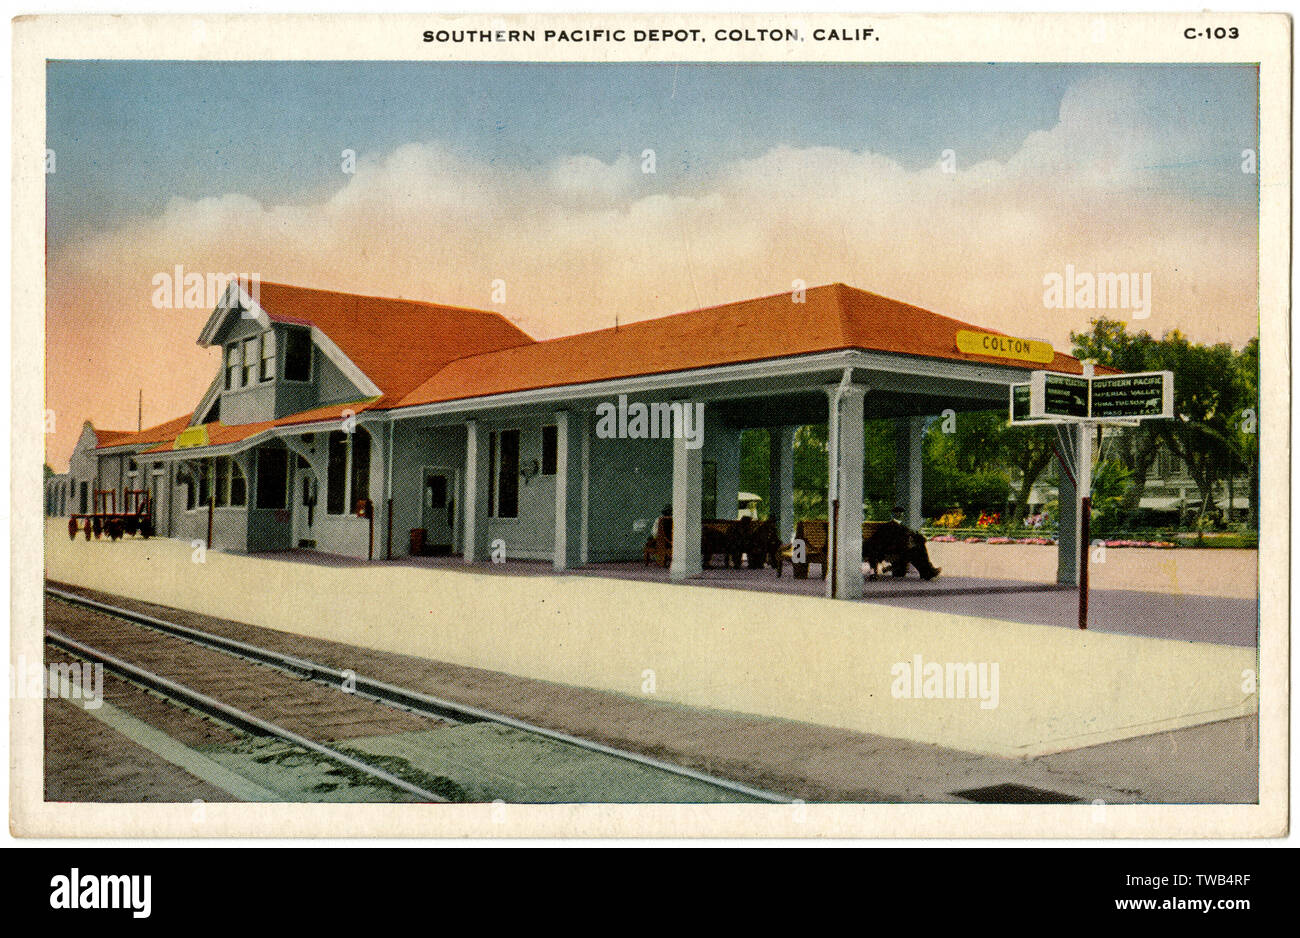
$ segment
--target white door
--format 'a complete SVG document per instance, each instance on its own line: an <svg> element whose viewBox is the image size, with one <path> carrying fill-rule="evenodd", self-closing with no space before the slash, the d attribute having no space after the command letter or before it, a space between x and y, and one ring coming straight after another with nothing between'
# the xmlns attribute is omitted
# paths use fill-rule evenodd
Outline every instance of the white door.
<svg viewBox="0 0 1300 938"><path fill-rule="evenodd" d="M422 527L426 530L425 548L434 553L451 553L453 546L453 535L455 515L453 476L448 470L426 467L423 471L422 498Z"/></svg>
<svg viewBox="0 0 1300 938"><path fill-rule="evenodd" d="M317 503L318 489L316 477L306 460L299 455L296 459L292 496L294 536L294 546L299 547L312 548L316 546L315 541L314 526L319 510Z"/></svg>

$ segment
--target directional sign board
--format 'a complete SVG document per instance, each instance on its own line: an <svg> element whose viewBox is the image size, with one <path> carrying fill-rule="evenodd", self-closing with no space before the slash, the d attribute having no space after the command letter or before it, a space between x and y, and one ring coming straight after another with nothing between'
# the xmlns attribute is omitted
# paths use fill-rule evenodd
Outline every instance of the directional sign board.
<svg viewBox="0 0 1300 938"><path fill-rule="evenodd" d="M1109 376L1100 376L1092 379L1090 417L1099 420L1122 418L1168 418L1173 416L1173 377L1171 372L1162 371Z"/></svg>
<svg viewBox="0 0 1300 938"><path fill-rule="evenodd" d="M1029 417L1037 419L1050 418L1087 419L1089 415L1089 379L1052 372L1038 371L1032 374L1030 384L1030 404Z"/></svg>
<svg viewBox="0 0 1300 938"><path fill-rule="evenodd" d="M1035 423L1039 421L1032 421L1029 415L1030 409L1030 387L1028 383L1011 385L1010 416L1012 424Z"/></svg>
<svg viewBox="0 0 1300 938"><path fill-rule="evenodd" d="M1087 421L1127 423L1149 418L1169 418L1173 416L1173 374L1167 371L1106 376L1084 377L1041 371L1031 374L1031 382L1010 385L1010 421L1015 425Z"/></svg>
<svg viewBox="0 0 1300 938"><path fill-rule="evenodd" d="M1064 418L1054 417L1040 417L1036 418L1031 416L1031 383L1022 383L1010 385L1010 422L1014 425L1021 426L1065 423Z"/></svg>

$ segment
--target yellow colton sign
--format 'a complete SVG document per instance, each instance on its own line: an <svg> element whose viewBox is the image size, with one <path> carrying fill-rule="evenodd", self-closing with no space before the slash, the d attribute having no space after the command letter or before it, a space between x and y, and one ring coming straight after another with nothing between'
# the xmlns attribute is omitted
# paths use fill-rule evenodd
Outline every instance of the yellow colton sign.
<svg viewBox="0 0 1300 938"><path fill-rule="evenodd" d="M209 441L206 425L199 425L184 429L174 441L174 449L207 446Z"/></svg>
<svg viewBox="0 0 1300 938"><path fill-rule="evenodd" d="M1054 350L1049 343L1010 336L965 330L959 330L956 334L956 343L958 350L964 353L1015 359L1039 363L1048 363L1054 359Z"/></svg>

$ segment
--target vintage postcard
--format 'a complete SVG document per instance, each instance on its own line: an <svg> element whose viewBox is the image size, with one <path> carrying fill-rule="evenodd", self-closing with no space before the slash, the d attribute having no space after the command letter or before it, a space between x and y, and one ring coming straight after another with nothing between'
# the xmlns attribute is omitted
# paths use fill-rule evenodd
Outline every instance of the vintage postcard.
<svg viewBox="0 0 1300 938"><path fill-rule="evenodd" d="M1282 837L1288 829L1290 19L1280 15L35 16L14 23L11 829L25 837Z"/></svg>

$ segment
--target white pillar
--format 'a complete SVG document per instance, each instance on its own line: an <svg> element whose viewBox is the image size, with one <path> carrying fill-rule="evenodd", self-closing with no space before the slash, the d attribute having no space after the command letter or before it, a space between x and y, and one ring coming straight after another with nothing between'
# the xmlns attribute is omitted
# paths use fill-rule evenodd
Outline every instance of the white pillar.
<svg viewBox="0 0 1300 938"><path fill-rule="evenodd" d="M702 571L701 541L702 481L702 449L698 446L689 446L684 433L676 433L672 442L673 450L672 532L673 550L670 568L670 580L679 581L697 575ZM691 405L683 402L683 409Z"/></svg>
<svg viewBox="0 0 1300 938"><path fill-rule="evenodd" d="M785 542L792 541L795 526L793 496L793 443L795 428L790 426L769 428L769 488L768 492L769 518L775 522L779 537Z"/></svg>
<svg viewBox="0 0 1300 938"><path fill-rule="evenodd" d="M582 564L583 552L585 466L583 458L584 442L587 432L587 415L561 411L556 413L557 457L555 483L555 530L553 565L556 570L569 569Z"/></svg>
<svg viewBox="0 0 1300 938"><path fill-rule="evenodd" d="M919 530L923 521L922 510L922 458L925 422L925 416L898 417L895 421L896 451L896 469L895 504L903 509L900 522L913 530Z"/></svg>
<svg viewBox="0 0 1300 938"><path fill-rule="evenodd" d="M1079 505L1076 485L1069 477L1064 465L1058 467L1059 480L1058 491L1058 558L1057 583L1061 585L1078 586L1079 514ZM1079 427L1067 425L1062 429L1069 443L1067 452L1078 452L1074 434L1078 432Z"/></svg>
<svg viewBox="0 0 1300 938"><path fill-rule="evenodd" d="M860 599L863 594L864 583L861 554L863 520L864 406L865 388L849 384L828 389L830 400L829 494L831 563L833 572L827 579L827 596L843 599Z"/></svg>
<svg viewBox="0 0 1300 938"><path fill-rule="evenodd" d="M477 420L468 420L466 424L467 435L466 446L465 490L463 502L464 532L463 559L467 564L487 559L488 537L487 525L488 519L489 454L488 431Z"/></svg>
<svg viewBox="0 0 1300 938"><path fill-rule="evenodd" d="M711 428L713 446L712 453L716 468L716 506L715 517L724 520L736 520L740 479L741 430L719 424Z"/></svg>

